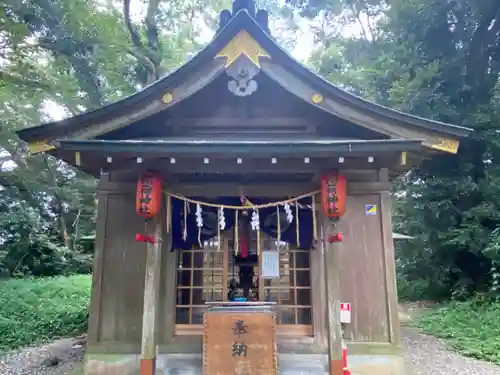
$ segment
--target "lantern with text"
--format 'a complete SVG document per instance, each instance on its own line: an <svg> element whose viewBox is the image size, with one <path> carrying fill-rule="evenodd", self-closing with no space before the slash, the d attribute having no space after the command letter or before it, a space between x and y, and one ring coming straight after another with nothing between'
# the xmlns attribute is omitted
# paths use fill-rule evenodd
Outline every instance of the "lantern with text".
<svg viewBox="0 0 500 375"><path fill-rule="evenodd" d="M346 206L346 180L345 176L337 171L327 173L323 176L321 185L322 205L324 211L328 218L337 218L345 214Z"/></svg>
<svg viewBox="0 0 500 375"><path fill-rule="evenodd" d="M136 211L138 215L148 219L155 217L159 213L161 204L162 192L162 183L160 178L153 174L147 173L139 178L137 183L136 202Z"/></svg>

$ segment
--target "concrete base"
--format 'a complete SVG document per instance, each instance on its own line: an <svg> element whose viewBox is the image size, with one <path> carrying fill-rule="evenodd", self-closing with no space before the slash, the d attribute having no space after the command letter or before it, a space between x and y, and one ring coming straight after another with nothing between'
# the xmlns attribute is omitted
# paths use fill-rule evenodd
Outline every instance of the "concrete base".
<svg viewBox="0 0 500 375"><path fill-rule="evenodd" d="M139 375L140 355L87 354L85 368L85 375ZM396 355L349 355L349 365L352 375L408 375L405 371L403 357ZM328 363L326 355L318 354L279 354L279 375L328 375ZM195 354L160 354L157 360L156 375L202 375L202 356Z"/></svg>
<svg viewBox="0 0 500 375"><path fill-rule="evenodd" d="M352 375L410 375L406 370L403 357L398 355L351 355L349 358L349 365Z"/></svg>

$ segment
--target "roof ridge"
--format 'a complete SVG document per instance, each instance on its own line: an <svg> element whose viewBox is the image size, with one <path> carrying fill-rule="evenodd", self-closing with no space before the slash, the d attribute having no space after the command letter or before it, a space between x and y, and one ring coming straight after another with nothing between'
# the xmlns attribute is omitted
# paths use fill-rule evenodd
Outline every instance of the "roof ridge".
<svg viewBox="0 0 500 375"><path fill-rule="evenodd" d="M230 23L232 19L236 17L238 13L242 12L246 12L252 19L268 33L270 34L269 23L269 15L267 11L263 9L256 10L256 6L254 0L233 0L232 6L232 10L225 9L220 12L219 17L219 24L218 28L217 33Z"/></svg>

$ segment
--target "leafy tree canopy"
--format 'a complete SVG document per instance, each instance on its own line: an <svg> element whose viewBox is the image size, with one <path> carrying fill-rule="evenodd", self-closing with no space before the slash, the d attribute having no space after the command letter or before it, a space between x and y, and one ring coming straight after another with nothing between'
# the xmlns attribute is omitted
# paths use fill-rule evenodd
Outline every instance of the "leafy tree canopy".
<svg viewBox="0 0 500 375"><path fill-rule="evenodd" d="M416 285L423 296L448 296L482 291L497 293L500 255L500 203L499 139L500 109L500 2L493 0L290 0L285 3L272 0L260 3L274 15L275 37L289 50L295 42L297 13L308 20L316 46L308 63L329 80L356 94L384 105L425 117L476 128L474 135L462 142L458 157L442 156L421 164L396 181L394 189L394 225L396 230L414 236L415 240L398 246L398 272L406 287L402 292L415 295ZM0 134L0 269L6 276L28 274L40 275L88 270L91 247L86 240L93 235L95 208L95 181L47 155L30 156L14 134L15 130L49 120L56 107L63 117L105 105L137 90L171 71L206 43L206 30L215 30L218 11L230 5L229 1L147 0L2 0L0 4L0 113L3 119Z"/></svg>
<svg viewBox="0 0 500 375"><path fill-rule="evenodd" d="M96 180L47 155L30 155L15 134L16 130L52 120L69 116L100 107L128 95L149 84L178 67L206 43L206 33L215 30L220 10L231 5L230 1L150 0L0 0L0 113L2 120L0 133L0 276L49 275L73 272L89 272L95 223L96 199L95 192ZM293 25L293 15L277 2L269 1L263 4L288 25ZM282 40L293 46L293 36L284 34Z"/></svg>
<svg viewBox="0 0 500 375"><path fill-rule="evenodd" d="M421 116L475 128L475 134L462 143L458 157L442 156L426 162L398 180L395 186L394 229L416 236L416 241L398 246L398 266L403 276L417 285L419 280L426 280L426 293L437 296L485 291L496 291L498 278L497 263L500 259L498 172L500 103L499 99L500 45L500 1L456 0L398 0L390 2L372 0L312 1L295 4L317 24L326 26L317 29L318 48L310 62L324 75L353 93L385 105ZM359 31L356 35L345 36L349 27Z"/></svg>

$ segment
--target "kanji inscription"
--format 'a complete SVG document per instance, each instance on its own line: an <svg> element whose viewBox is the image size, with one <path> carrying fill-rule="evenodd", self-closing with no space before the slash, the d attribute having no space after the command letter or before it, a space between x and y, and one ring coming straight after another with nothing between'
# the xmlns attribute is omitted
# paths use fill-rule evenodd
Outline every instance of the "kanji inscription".
<svg viewBox="0 0 500 375"><path fill-rule="evenodd" d="M272 311L258 312L240 312L232 310L224 311L223 309L215 312L210 311L205 314L204 351L204 375L278 375L277 365L275 331L275 315Z"/></svg>

